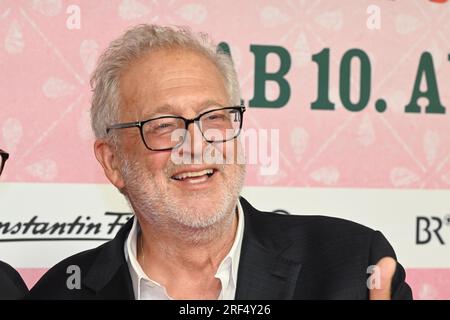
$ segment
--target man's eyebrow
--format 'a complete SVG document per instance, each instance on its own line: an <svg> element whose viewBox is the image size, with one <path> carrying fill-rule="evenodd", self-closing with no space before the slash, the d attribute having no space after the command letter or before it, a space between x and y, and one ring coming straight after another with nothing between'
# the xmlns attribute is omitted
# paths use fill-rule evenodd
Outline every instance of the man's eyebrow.
<svg viewBox="0 0 450 320"><path fill-rule="evenodd" d="M142 119L146 120L161 116L162 115L175 115L179 112L179 108L169 104L165 104L158 106L149 112L145 112L139 116L137 117L142 120Z"/></svg>
<svg viewBox="0 0 450 320"><path fill-rule="evenodd" d="M177 110L177 108L173 106L168 104L164 104L164 105L159 106L150 113L150 117L155 115L158 114L170 114L175 113L173 112Z"/></svg>
<svg viewBox="0 0 450 320"><path fill-rule="evenodd" d="M225 106L223 104L218 102L219 101L211 100L206 100L198 106L195 110L197 114L203 111L204 111L204 109L212 106L221 108Z"/></svg>
<svg viewBox="0 0 450 320"><path fill-rule="evenodd" d="M181 115L183 110L183 106L176 106L168 104L164 104L157 107L148 115L145 117L148 119L152 118L159 114ZM194 111L198 114L205 110L205 109L213 106L219 108L224 107L224 105L214 100L206 100L194 108Z"/></svg>

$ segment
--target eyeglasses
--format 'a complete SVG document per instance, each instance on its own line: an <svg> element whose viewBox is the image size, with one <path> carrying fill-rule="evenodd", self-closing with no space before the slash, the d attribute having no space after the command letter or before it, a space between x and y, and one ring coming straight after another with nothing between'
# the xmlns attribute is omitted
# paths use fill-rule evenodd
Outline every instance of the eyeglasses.
<svg viewBox="0 0 450 320"><path fill-rule="evenodd" d="M191 123L196 123L204 139L209 143L224 142L235 139L239 135L242 128L243 118L243 114L246 110L245 106L241 105L210 110L200 114L195 118L189 119L179 116L163 116L142 121L117 124L109 126L106 130L107 134L113 129L119 129L139 127L142 140L147 149L154 151L164 151L173 149L182 145L187 135L188 127Z"/></svg>
<svg viewBox="0 0 450 320"><path fill-rule="evenodd" d="M0 169L0 176L2 172L5 164L8 158L9 158L9 154L6 152L0 149L1 162Z"/></svg>

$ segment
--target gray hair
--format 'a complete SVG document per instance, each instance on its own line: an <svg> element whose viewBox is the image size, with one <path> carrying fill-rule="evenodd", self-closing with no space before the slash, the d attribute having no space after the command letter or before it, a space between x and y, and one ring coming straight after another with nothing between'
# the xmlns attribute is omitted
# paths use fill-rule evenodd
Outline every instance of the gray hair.
<svg viewBox="0 0 450 320"><path fill-rule="evenodd" d="M204 33L193 33L186 27L166 27L154 25L142 24L134 27L125 32L121 37L111 42L109 46L100 57L90 81L93 93L91 111L91 124L96 138L106 138L106 127L119 121L119 80L121 75L129 65L152 50L163 48L186 48L195 50L203 54L215 64L223 77L230 102L236 105L240 104L240 90L236 72L230 55L222 50Z"/></svg>

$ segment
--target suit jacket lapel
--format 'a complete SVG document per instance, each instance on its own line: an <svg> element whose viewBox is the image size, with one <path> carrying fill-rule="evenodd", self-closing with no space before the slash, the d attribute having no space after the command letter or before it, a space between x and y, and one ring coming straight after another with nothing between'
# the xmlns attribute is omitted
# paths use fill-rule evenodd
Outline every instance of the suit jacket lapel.
<svg viewBox="0 0 450 320"><path fill-rule="evenodd" d="M292 299L302 265L296 258L299 254L290 251L293 242L288 236L287 230L274 230L270 224L260 222L263 214L251 206L245 199L241 198L241 202L244 213L245 225L238 274L236 293L236 299ZM121 229L113 240L105 244L98 256L83 278L83 284L88 288L94 291L97 298L104 299L134 299L132 284L124 254L124 244L132 226L133 219L130 219L125 226Z"/></svg>
<svg viewBox="0 0 450 320"><path fill-rule="evenodd" d="M264 214L253 208L245 199L241 198L241 203L244 211L245 221L245 227L238 273L236 295L236 299L292 299L301 268L301 264L296 257L296 252L289 252L293 242L288 236L287 230L274 230L270 228L271 226L260 222Z"/></svg>

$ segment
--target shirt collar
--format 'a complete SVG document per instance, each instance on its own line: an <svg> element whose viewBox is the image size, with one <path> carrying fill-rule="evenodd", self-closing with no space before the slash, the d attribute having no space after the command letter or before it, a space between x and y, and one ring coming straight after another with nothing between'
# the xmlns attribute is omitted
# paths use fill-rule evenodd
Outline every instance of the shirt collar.
<svg viewBox="0 0 450 320"><path fill-rule="evenodd" d="M238 269L241 251L244 228L244 219L243 210L239 201L238 202L237 206L238 216L238 223L235 238L232 246L229 252L224 258L221 263L216 273L215 277L220 279L222 283L222 288L221 292L219 296L219 300L224 299L234 299L234 295L236 290L237 283Z"/></svg>
<svg viewBox="0 0 450 320"><path fill-rule="evenodd" d="M219 296L219 300L224 299L234 299L237 283L238 270L244 230L244 219L243 210L239 199L237 204L238 218L238 223L235 238L231 249L221 262L216 273L215 277L221 280L222 288ZM134 291L135 299L141 300L142 295L142 282L145 282L148 289L158 291L158 296L165 295L167 299L171 299L167 294L164 287L155 281L149 278L145 273L137 260L137 242L140 231L140 227L137 219L135 218L131 229L124 246L125 259L128 265Z"/></svg>
<svg viewBox="0 0 450 320"><path fill-rule="evenodd" d="M151 279L146 275L141 266L137 260L137 244L138 236L140 233L140 227L137 219L134 217L133 225L127 238L124 249L125 253L125 258L127 262L132 282L135 299L140 300L141 298L141 291L142 281L146 281L146 283L150 288L163 287L158 283Z"/></svg>

